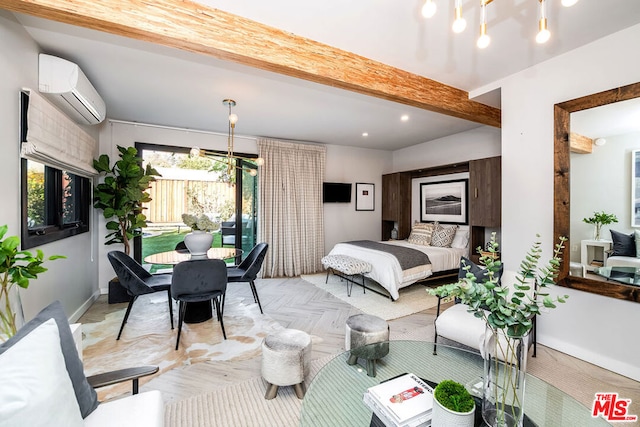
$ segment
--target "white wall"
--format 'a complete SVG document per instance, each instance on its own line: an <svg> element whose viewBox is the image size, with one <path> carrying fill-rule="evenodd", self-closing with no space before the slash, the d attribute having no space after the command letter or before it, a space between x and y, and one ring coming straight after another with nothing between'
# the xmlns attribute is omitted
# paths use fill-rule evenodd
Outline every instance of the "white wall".
<svg viewBox="0 0 640 427"><path fill-rule="evenodd" d="M1 66L0 91L0 143L2 154L0 161L0 180L2 184L0 192L3 205L0 211L0 224L6 224L10 227L7 235L20 235L20 167L18 126L19 122L19 92L22 87L38 88L38 60L39 48L20 24L16 22L12 14L0 9L0 62ZM43 265L50 269L31 283L28 289L20 289L26 319L30 319L41 309L56 299L60 300L68 316L74 321L84 311L97 295L97 285L96 276L97 262L93 255L92 232L83 234L41 246L46 256L55 255L65 255L68 259L47 262Z"/></svg>
<svg viewBox="0 0 640 427"><path fill-rule="evenodd" d="M640 38L640 24L509 77L500 82L502 89L502 257L507 269L518 264L538 232L545 244L544 260L551 256L553 233L553 168L554 158L553 139L554 123L553 118L554 104L634 82L640 81L640 57L637 53L637 42ZM628 332L630 325L640 324L640 305L634 303L560 287L553 290L570 296L567 303L539 317L538 339L543 344L640 381L640 368L637 363L637 356L640 352L640 341L632 338Z"/></svg>
<svg viewBox="0 0 640 427"><path fill-rule="evenodd" d="M325 234L325 253L329 252L336 243L352 240L381 240L381 232L382 186L381 182L382 170L391 169L391 153L388 151L339 146L335 145L327 145L327 156L325 182L344 182L353 184L351 203L330 203L324 204ZM373 183L375 192L374 201L375 207L374 211L355 211L355 186L357 182L364 183Z"/></svg>
<svg viewBox="0 0 640 427"><path fill-rule="evenodd" d="M633 232L631 225L632 171L632 151L640 148L640 133L630 133L630 134L606 137L607 143L603 146L594 146L591 154L571 153L571 228L570 232L571 240L571 261L580 261L580 241L593 238L594 226L583 222L583 218L592 216L595 211L604 211L616 215L619 222L602 227L601 238L611 240L610 229L629 234Z"/></svg>

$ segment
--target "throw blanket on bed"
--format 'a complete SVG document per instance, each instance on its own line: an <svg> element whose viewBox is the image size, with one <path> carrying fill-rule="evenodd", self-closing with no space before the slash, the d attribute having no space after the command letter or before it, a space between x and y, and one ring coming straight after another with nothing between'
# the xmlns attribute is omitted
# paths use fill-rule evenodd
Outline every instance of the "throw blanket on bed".
<svg viewBox="0 0 640 427"><path fill-rule="evenodd" d="M394 245L390 245L374 241L366 240L360 240L358 241L343 242L345 243L370 249L377 250L389 253L393 255L397 258L402 270L407 270L425 264L430 264L430 261L426 253L410 248Z"/></svg>

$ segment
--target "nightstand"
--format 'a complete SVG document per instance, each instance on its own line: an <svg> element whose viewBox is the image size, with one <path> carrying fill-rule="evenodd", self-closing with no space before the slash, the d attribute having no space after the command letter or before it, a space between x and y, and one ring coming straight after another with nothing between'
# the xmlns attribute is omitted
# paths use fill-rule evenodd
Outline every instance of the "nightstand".
<svg viewBox="0 0 640 427"><path fill-rule="evenodd" d="M598 267L605 266L607 257L612 246L612 241L608 240L581 240L581 264L584 265L587 271L592 271Z"/></svg>

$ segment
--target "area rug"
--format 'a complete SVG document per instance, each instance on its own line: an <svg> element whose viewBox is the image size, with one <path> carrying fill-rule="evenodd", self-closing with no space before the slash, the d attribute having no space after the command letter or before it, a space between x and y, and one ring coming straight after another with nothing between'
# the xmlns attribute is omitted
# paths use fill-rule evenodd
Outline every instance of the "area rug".
<svg viewBox="0 0 640 427"><path fill-rule="evenodd" d="M271 400L266 400L264 396L266 388L264 381L261 377L256 377L246 381L228 386L206 393L170 403L165 406L165 426L170 427L263 427L267 426L290 427L299 426L302 401L296 397L292 387L281 387L276 398ZM331 360L336 355L330 355L310 362L310 373L306 383L309 383L322 366Z"/></svg>
<svg viewBox="0 0 640 427"><path fill-rule="evenodd" d="M437 306L437 297L429 295L423 285L415 284L400 290L400 298L393 302L389 298L368 290L364 294L360 285L354 285L350 296L347 295L347 282L334 275L330 275L328 281L325 285L326 273L311 275L302 275L302 279L318 287L367 314L375 315L386 320L394 319L422 311ZM380 286L371 280L367 280L367 286L383 290Z"/></svg>
<svg viewBox="0 0 640 427"><path fill-rule="evenodd" d="M177 330L177 307L174 305L175 329L171 329L166 293L157 293L139 297L133 308L120 340L115 340L126 310L126 304L121 304L123 308L106 315L104 320L97 323L86 323L82 325L83 335L83 355L85 371L88 375L123 368L145 365L157 365L160 369L159 374L178 367L211 360L246 360L259 355L262 340L267 334L281 330L282 326L266 314L261 314L258 307L252 300L247 303L241 298L228 298L225 304L224 321L227 339L223 339L220 326L215 318L201 323L183 325L179 349L175 350ZM121 384L99 390L99 398L106 400L130 391L131 384ZM139 380L143 384L155 376Z"/></svg>

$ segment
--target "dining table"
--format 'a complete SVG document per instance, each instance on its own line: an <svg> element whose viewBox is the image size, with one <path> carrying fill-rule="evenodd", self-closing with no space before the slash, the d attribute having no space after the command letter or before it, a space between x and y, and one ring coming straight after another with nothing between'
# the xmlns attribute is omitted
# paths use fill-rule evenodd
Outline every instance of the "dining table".
<svg viewBox="0 0 640 427"><path fill-rule="evenodd" d="M173 266L185 261L203 259L220 259L225 261L232 259L239 259L243 253L243 249L220 247L210 248L205 255L193 255L187 250L174 250L157 253L149 255L144 258L145 263L157 265L171 265ZM200 323L208 320L213 317L212 307L210 301L196 302L187 303L184 321L186 323Z"/></svg>

